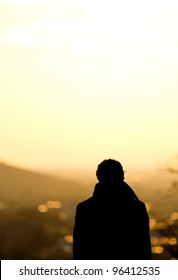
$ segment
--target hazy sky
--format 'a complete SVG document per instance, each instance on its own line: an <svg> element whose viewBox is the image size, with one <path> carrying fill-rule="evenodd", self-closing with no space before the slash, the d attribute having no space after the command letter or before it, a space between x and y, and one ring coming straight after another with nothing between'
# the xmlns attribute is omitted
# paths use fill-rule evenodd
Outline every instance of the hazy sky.
<svg viewBox="0 0 178 280"><path fill-rule="evenodd" d="M157 162L163 162L178 153L178 33L178 1L168 0L131 1L98 0L0 0L0 134L0 160L27 167L40 168L81 167L94 166L103 159L111 157L119 160L126 166L154 167Z"/></svg>

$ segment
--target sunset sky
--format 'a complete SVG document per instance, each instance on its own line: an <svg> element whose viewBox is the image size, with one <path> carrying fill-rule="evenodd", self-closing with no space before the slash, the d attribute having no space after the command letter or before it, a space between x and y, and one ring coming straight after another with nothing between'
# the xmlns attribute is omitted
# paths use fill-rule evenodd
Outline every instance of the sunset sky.
<svg viewBox="0 0 178 280"><path fill-rule="evenodd" d="M96 165L105 158L114 158L119 160L127 167L155 167L159 162L163 163L178 153L178 0L157 0L141 1L127 0L123 1L107 0L0 0L0 161L30 168L44 169L73 168L87 168Z"/></svg>

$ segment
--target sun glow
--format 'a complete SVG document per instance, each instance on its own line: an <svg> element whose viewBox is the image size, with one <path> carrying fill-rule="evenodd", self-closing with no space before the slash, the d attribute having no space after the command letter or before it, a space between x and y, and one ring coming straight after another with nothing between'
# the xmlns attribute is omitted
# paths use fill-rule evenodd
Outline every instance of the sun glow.
<svg viewBox="0 0 178 280"><path fill-rule="evenodd" d="M176 1L119 1L112 0L68 1L37 1L5 0L0 3L2 8L0 16L1 28L0 42L1 88L0 119L4 121L1 125L1 156L2 160L33 167L82 166L87 157L87 166L93 166L105 157L112 157L124 161L130 165L147 166L153 166L157 160L161 161L176 153L178 135L175 130L177 123L177 75L178 53L177 27L178 23L177 14L178 6Z"/></svg>

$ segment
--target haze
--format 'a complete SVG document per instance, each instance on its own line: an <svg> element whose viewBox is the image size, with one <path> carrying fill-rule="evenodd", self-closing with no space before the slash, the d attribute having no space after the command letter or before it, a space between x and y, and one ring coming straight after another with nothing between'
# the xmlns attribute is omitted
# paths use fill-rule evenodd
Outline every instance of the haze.
<svg viewBox="0 0 178 280"><path fill-rule="evenodd" d="M0 106L0 157L2 161L29 168L57 170L62 169L91 168L95 169L98 163L105 158L114 158L120 160L126 169L130 167L154 168L158 162L163 162L176 154L178 141L177 122L178 86L177 82L178 56L178 39L177 35L178 21L178 1L136 1L92 0L88 1L78 0L39 1L0 0L0 95L1 99Z"/></svg>

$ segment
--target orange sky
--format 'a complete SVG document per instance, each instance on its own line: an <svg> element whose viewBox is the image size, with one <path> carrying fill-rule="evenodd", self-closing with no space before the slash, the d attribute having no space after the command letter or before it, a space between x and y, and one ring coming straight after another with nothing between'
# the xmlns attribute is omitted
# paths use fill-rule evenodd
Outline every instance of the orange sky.
<svg viewBox="0 0 178 280"><path fill-rule="evenodd" d="M125 166L155 167L158 162L163 162L178 153L177 113L178 93L178 38L177 34L178 22L178 6L177 1L133 1L67 0L63 1L29 0L2 0L0 4L0 100L0 129L1 133L0 144L0 160L27 167L40 168L77 167L87 167L95 166L102 160L109 157L119 159Z"/></svg>

